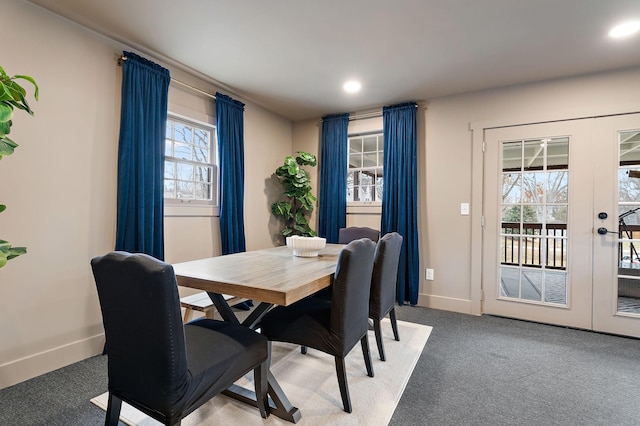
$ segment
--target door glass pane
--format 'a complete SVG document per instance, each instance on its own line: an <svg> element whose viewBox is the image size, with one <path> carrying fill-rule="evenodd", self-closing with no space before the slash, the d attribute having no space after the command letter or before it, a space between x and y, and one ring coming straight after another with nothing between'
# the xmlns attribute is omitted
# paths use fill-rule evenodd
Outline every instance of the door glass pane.
<svg viewBox="0 0 640 426"><path fill-rule="evenodd" d="M502 173L502 199L504 204L511 203L521 203L521 175L518 173Z"/></svg>
<svg viewBox="0 0 640 426"><path fill-rule="evenodd" d="M536 173L523 173L522 177L523 193L523 203L536 203L541 202L544 198L545 174L544 172L538 172Z"/></svg>
<svg viewBox="0 0 640 426"><path fill-rule="evenodd" d="M618 194L618 281L617 308L620 313L635 315L640 315L640 178L640 130L619 132L619 151Z"/></svg>
<svg viewBox="0 0 640 426"><path fill-rule="evenodd" d="M566 296L567 287L566 283L567 277L566 273L550 271L548 269L545 274L545 284L544 289L545 301L551 303L555 303L563 305L566 305L567 301L567 294Z"/></svg>
<svg viewBox="0 0 640 426"><path fill-rule="evenodd" d="M525 225L525 229L527 234L536 235L540 235L540 231L542 228L541 224L544 217L544 206L538 205L523 205L523 211L522 222L532 224L530 225Z"/></svg>
<svg viewBox="0 0 640 426"><path fill-rule="evenodd" d="M520 237L512 235L503 235L501 239L501 265L519 265L520 241Z"/></svg>
<svg viewBox="0 0 640 426"><path fill-rule="evenodd" d="M567 242L566 238L563 238L566 228L566 226L559 226L556 228L547 228L547 236L545 246L546 258L545 260L547 269L563 269L566 264ZM554 238L555 236L559 236L559 238Z"/></svg>
<svg viewBox="0 0 640 426"><path fill-rule="evenodd" d="M503 297L516 298L516 299L520 298L520 270L516 268L503 267L500 268L501 279L500 277L500 296Z"/></svg>
<svg viewBox="0 0 640 426"><path fill-rule="evenodd" d="M567 203L568 199L568 175L567 171L555 171L553 172L548 172L545 191L546 195L546 202L550 204L553 203Z"/></svg>
<svg viewBox="0 0 640 426"><path fill-rule="evenodd" d="M568 169L568 161L569 151L568 138L557 138L553 139L542 139L547 145L547 170L560 169Z"/></svg>
<svg viewBox="0 0 640 426"><path fill-rule="evenodd" d="M501 273L499 297L543 304L567 304L567 231L569 166L569 138L564 137L518 140L502 142L501 208L500 251Z"/></svg>
<svg viewBox="0 0 640 426"><path fill-rule="evenodd" d="M545 140L528 140L524 142L524 170L542 170L544 167L544 162Z"/></svg>
<svg viewBox="0 0 640 426"><path fill-rule="evenodd" d="M541 302L542 300L543 285L542 280L542 271L538 270L524 269L522 271L522 299Z"/></svg>
<svg viewBox="0 0 640 426"><path fill-rule="evenodd" d="M520 172L522 168L522 144L519 140L515 142L504 142L502 146L502 155L503 171L513 171Z"/></svg>

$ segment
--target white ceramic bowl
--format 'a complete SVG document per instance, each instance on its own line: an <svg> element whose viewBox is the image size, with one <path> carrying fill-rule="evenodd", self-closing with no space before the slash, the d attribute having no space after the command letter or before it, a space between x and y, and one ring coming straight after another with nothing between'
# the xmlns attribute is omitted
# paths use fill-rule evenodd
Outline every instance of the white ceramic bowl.
<svg viewBox="0 0 640 426"><path fill-rule="evenodd" d="M314 257L318 256L318 252L326 247L326 238L316 237L291 236L286 238L286 243L287 247L291 248L294 256L303 257Z"/></svg>

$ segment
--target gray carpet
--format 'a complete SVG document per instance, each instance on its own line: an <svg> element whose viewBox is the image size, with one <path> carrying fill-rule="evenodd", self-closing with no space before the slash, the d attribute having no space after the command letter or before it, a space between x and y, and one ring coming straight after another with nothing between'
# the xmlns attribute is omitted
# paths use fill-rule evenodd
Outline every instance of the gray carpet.
<svg viewBox="0 0 640 426"><path fill-rule="evenodd" d="M488 316L478 317L424 308L403 306L397 309L399 319L429 325L434 328L389 425L640 425L640 340L619 337ZM89 402L90 398L103 392L106 387L106 357L97 356L0 391L0 426L50 425L100 425L104 423L104 412Z"/></svg>
<svg viewBox="0 0 640 426"><path fill-rule="evenodd" d="M389 425L640 425L640 340L488 316L476 317L422 308L403 308L400 316L403 320L433 325L433 331Z"/></svg>

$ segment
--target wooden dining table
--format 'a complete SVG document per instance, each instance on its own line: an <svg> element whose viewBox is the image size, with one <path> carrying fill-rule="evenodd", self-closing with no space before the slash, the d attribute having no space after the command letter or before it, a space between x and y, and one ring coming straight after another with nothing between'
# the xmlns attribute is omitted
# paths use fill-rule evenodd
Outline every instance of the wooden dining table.
<svg viewBox="0 0 640 426"><path fill-rule="evenodd" d="M264 314L275 305L287 306L331 285L337 264L338 256L344 245L338 244L328 244L319 253L317 257L294 257L291 249L285 246L232 254L179 263L173 264L178 285L207 291L223 320L242 324L253 329L259 327L260 321ZM284 419L296 423L301 417L300 411L290 403L274 376L270 371L268 376L270 413ZM253 300L259 303L241 323L223 295L229 295ZM254 392L236 385L223 392L227 395L251 405L257 406Z"/></svg>

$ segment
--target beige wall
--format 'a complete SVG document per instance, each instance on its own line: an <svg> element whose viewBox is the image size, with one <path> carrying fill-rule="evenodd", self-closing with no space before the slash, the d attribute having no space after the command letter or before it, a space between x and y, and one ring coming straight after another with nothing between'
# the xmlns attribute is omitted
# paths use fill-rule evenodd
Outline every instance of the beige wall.
<svg viewBox="0 0 640 426"><path fill-rule="evenodd" d="M120 106L120 69L115 62L122 50L135 50L106 39L30 4L17 0L3 2L3 33L13 34L4 45L0 64L9 74L31 74L41 86L40 102L33 102L35 117L17 112L11 136L20 146L13 155L3 158L0 163L0 202L9 208L0 215L0 238L28 247L28 254L12 260L0 273L0 389L101 352L104 339L100 312L89 260L113 249L115 237L117 147ZM254 104L245 101L245 183L246 191L245 218L248 249L273 246L269 205L273 189L266 184L273 171L291 151L292 126L290 122ZM219 254L219 224L216 216L171 216L165 220L166 261L175 262ZM213 118L213 106L210 99L171 85L169 110L205 121ZM216 88L209 83L164 64L171 70L172 76L214 94Z"/></svg>
<svg viewBox="0 0 640 426"><path fill-rule="evenodd" d="M638 111L640 107L640 68L609 73L526 85L434 100L429 101L426 128L426 206L422 214L426 220L426 233L422 233L422 276L427 265L435 270L435 281L422 281L419 304L471 313L480 313L481 277L481 262L482 162L482 129L490 126L516 124ZM471 216L460 216L460 202L471 202Z"/></svg>
<svg viewBox="0 0 640 426"><path fill-rule="evenodd" d="M318 178L319 174L320 160L320 153L318 148L320 143L319 137L321 124L319 119L314 119L294 124L292 137L293 143L292 149L294 153L299 151L308 152L316 155L318 162L316 167L303 166L308 173L311 180L312 194L317 197L319 193L319 183ZM312 229L317 231L317 202L311 214L309 223Z"/></svg>
<svg viewBox="0 0 640 426"><path fill-rule="evenodd" d="M640 110L640 68L615 72L518 86L420 102L418 129L418 184L420 271L419 305L473 314L481 313L480 299L481 291L480 273L482 265L480 216L482 209L482 158L481 139L483 126L517 124ZM316 121L294 123L294 149L302 145L312 152L318 153L319 128L315 125ZM358 215L349 215L348 224L356 226L371 226L370 218ZM460 203L471 203L471 216L461 216ZM425 281L425 271L427 267L435 270L434 281ZM477 129L474 137L471 126Z"/></svg>

